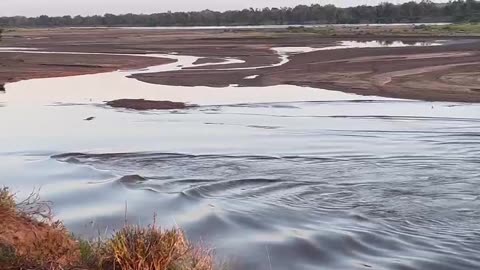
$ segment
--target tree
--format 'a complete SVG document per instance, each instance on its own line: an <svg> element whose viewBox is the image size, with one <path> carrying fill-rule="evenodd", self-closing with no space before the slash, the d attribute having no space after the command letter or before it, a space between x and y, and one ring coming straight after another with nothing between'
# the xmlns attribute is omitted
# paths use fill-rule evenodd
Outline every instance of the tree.
<svg viewBox="0 0 480 270"><path fill-rule="evenodd" d="M467 22L480 21L480 2L475 0L453 0L446 4L437 4L429 0L423 0L419 2L412 1L398 5L386 2L375 6L362 5L357 7L339 8L331 4L323 6L317 4L311 5L299 5L293 8L284 7L280 8L248 9L220 12L209 10L205 10L197 12L172 12L156 13L148 15L126 14L121 15L107 14L100 16L74 16L51 17L44 15L34 18L29 18L20 16L12 17L0 17L0 26L15 27L31 27L68 26L190 26L199 25L203 26L212 25L246 25L279 24L348 23L387 23L402 22L463 21Z"/></svg>

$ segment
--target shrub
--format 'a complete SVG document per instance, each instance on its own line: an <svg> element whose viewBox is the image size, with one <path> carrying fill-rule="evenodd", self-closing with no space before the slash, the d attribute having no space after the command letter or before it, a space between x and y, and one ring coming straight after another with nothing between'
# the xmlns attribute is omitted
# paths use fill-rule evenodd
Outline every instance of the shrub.
<svg viewBox="0 0 480 270"><path fill-rule="evenodd" d="M214 269L214 261L211 252L198 249L192 246L187 240L183 231L178 229L166 230L162 230L153 226L142 228L138 226L127 226L118 232L99 249L100 265L102 269L137 270L210 270Z"/></svg>
<svg viewBox="0 0 480 270"><path fill-rule="evenodd" d="M3 213L7 211L15 211L15 206L16 206L14 198L14 195L10 193L8 188L4 187L5 188L0 189L0 213Z"/></svg>

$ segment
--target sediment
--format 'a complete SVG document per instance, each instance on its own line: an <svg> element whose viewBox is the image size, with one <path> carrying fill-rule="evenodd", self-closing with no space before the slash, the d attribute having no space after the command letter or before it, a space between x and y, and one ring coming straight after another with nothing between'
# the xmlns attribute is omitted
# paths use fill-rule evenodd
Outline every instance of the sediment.
<svg viewBox="0 0 480 270"><path fill-rule="evenodd" d="M368 31L350 30L340 27L336 36L325 36L309 33L288 33L279 31L169 30L107 29L50 29L18 30L5 34L2 45L10 47L34 47L49 51L103 52L136 54L177 52L178 54L202 57L197 63L216 63L225 58L236 58L245 62L227 65L215 65L189 68L170 72L137 74L130 77L149 83L176 86L196 86L225 87L233 84L256 87L283 85L305 86L367 95L435 101L480 102L480 84L479 80L480 60L480 39L476 36L435 36L415 32L405 26L391 26L391 30L367 27ZM105 72L123 68L139 68L168 63L175 60L131 56L0 53L0 84L35 78L56 77ZM432 42L439 39L445 40L443 46L361 48L318 51L294 55L286 65L258 69L254 67L273 65L281 61L271 47L323 47L335 45L342 40L370 41L374 40L416 42ZM260 75L253 79L245 79L252 75Z"/></svg>

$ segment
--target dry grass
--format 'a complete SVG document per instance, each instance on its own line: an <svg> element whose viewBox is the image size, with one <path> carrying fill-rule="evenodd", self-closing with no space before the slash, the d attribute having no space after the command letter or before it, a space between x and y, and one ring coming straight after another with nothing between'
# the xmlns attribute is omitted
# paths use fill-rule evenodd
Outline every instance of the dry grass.
<svg viewBox="0 0 480 270"><path fill-rule="evenodd" d="M102 269L141 270L147 269L152 270L213 270L213 255L209 252L194 248L187 240L183 231L178 229L166 230L162 230L153 226L143 228L136 226L126 226L105 243L99 252L100 258L100 265Z"/></svg>
<svg viewBox="0 0 480 270"><path fill-rule="evenodd" d="M15 211L16 204L14 198L15 198L14 194L10 193L8 189L9 188L3 187L5 188L0 189L0 208L2 211L0 214L3 213L5 214L7 212Z"/></svg>
<svg viewBox="0 0 480 270"><path fill-rule="evenodd" d="M53 221L48 202L41 202L36 192L32 193L26 200L16 203L14 194L10 193L8 189L4 188L0 190L0 270L18 269L57 270L79 269L86 270L215 270L213 253L205 249L198 248L189 243L183 231L179 229L163 230L154 225L144 228L137 226L127 225L108 239L104 241L89 242L75 239L64 227L60 222Z"/></svg>

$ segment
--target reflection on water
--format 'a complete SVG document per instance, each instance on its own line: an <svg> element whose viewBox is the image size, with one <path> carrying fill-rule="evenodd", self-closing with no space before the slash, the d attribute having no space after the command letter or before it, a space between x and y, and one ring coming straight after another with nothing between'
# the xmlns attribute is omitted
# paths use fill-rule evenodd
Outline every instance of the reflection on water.
<svg viewBox="0 0 480 270"><path fill-rule="evenodd" d="M426 46L439 46L443 44L438 41L437 42L427 41L405 40L377 40L375 41L351 41L343 42L343 44L341 45L347 46L351 46L356 48L369 47L404 47L415 46L419 47Z"/></svg>
<svg viewBox="0 0 480 270"><path fill-rule="evenodd" d="M7 93L0 96L0 120L5 129L0 135L0 172L2 183L27 194L34 187L42 187L42 196L55 203L54 212L77 234L96 236L99 230L110 232L122 225L126 201L129 222L143 224L151 223L154 212L158 214L158 222L165 226L181 225L193 239L204 241L216 248L218 254L232 259L235 269L473 269L480 269L480 210L480 160L480 105L455 103L435 103L367 97L293 86L215 89L204 87L178 87L151 85L125 78L131 71L64 78L33 80L7 85ZM192 110L139 112L106 108L102 104L105 99L134 98L165 99L195 103L202 106ZM166 70L191 63L197 59L179 56L179 63L154 68ZM91 116L96 118L90 122L82 120Z"/></svg>

